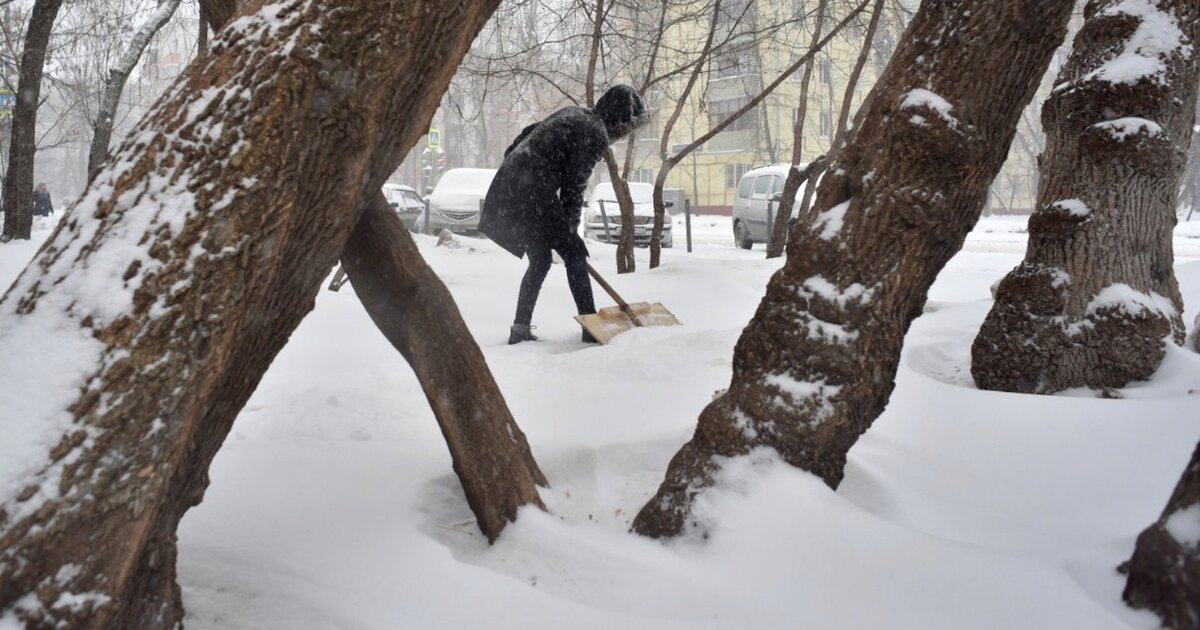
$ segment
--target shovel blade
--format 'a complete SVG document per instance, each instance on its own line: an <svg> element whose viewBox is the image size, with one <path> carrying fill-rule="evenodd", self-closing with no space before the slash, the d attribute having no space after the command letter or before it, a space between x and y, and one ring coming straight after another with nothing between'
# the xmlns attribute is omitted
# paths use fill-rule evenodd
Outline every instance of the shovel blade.
<svg viewBox="0 0 1200 630"><path fill-rule="evenodd" d="M575 316L576 320L602 344L606 344L615 336L630 329L641 327L672 326L681 324L670 311L660 303L652 303L639 302L628 304L632 318L618 307L606 307L593 314Z"/></svg>

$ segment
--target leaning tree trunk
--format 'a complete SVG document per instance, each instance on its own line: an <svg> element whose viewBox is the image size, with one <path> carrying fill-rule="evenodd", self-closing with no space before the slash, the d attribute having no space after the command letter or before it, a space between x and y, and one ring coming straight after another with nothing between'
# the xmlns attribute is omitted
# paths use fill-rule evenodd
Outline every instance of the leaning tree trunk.
<svg viewBox="0 0 1200 630"><path fill-rule="evenodd" d="M794 120L791 165L784 183L780 200L777 204L776 219L772 233L768 235L768 241L766 247L766 258L774 258L783 254L788 228L786 224L790 222L792 209L800 187L806 180L815 183L815 178L811 179L806 177L812 173L807 169L800 171L800 164L803 158L803 142L805 134L810 85L815 61L814 56L805 65L800 84L800 92ZM828 0L819 0L816 10L816 17L813 36L809 46L810 50L814 49L820 40L823 23L827 10ZM782 221L777 219L781 214L785 215Z"/></svg>
<svg viewBox="0 0 1200 630"><path fill-rule="evenodd" d="M1049 393L1073 387L1112 388L1152 376L1165 355L1165 343L1184 341L1181 298L1173 270L1172 233L1176 220L1176 199L1192 134L1200 69L1200 56L1192 50L1200 31L1200 5L1172 0L1093 0L1086 6L1084 23L1041 115L1048 142L1040 159L1041 181L1037 211L1029 220L1029 243L1024 261L1001 281L994 304L972 347L972 373L979 388L1030 393Z"/></svg>
<svg viewBox="0 0 1200 630"><path fill-rule="evenodd" d="M465 51L498 0L379 3L365 0L285 1L264 8L261 0L247 8L260 11L225 30L128 137L0 303L0 356L23 358L0 362L0 379L11 392L38 392L38 396L0 398L5 440L0 441L0 615L35 628L174 628L183 616L175 580L175 529L184 512L203 497L209 463L270 362L305 314L356 222L358 212L421 133Z"/></svg>
<svg viewBox="0 0 1200 630"><path fill-rule="evenodd" d="M480 529L493 543L507 523L515 521L518 508L529 503L543 508L536 486L547 484L486 363L446 287L420 255L407 230L389 206L381 191L368 197L361 206L361 216L341 254L342 263L372 320L414 369L447 442L455 469ZM214 18L209 23L216 33L231 13L219 0L201 0L200 7Z"/></svg>
<svg viewBox="0 0 1200 630"><path fill-rule="evenodd" d="M1129 575L1123 595L1125 601L1133 607L1151 610L1158 614L1164 626L1173 630L1193 630L1200 626L1200 444L1198 444L1180 480L1159 519L1139 535L1132 558L1121 566L1121 570Z"/></svg>
<svg viewBox="0 0 1200 630"><path fill-rule="evenodd" d="M171 17L179 5L180 0L160 0L155 10L134 34L115 66L109 70L94 126L94 132L89 152L88 167L89 180L94 177L107 154L113 131L116 113L122 92L130 74L138 62L151 39ZM201 32L206 31L201 24Z"/></svg>
<svg viewBox="0 0 1200 630"><path fill-rule="evenodd" d="M9 148L8 170L3 182L4 225L0 240L5 241L15 238L28 240L31 236L32 224L32 192L34 184L34 162L36 151L36 119L44 64L50 36L62 0L35 0L20 59L16 100L11 119L11 142Z"/></svg>
<svg viewBox="0 0 1200 630"><path fill-rule="evenodd" d="M477 345L466 326L448 290L421 257L407 229L381 193L374 196L347 241L341 259L355 291L374 322L413 367L442 430L467 499L488 541L494 541L506 523L516 520L517 509L524 504L542 505L536 486L547 484L531 453L524 435L514 420Z"/></svg>
<svg viewBox="0 0 1200 630"><path fill-rule="evenodd" d="M841 481L848 449L882 411L893 388L903 337L922 307L936 274L959 248L979 216L991 182L1004 160L1022 107L1030 100L1056 46L1062 41L1072 3L1055 0L1013 0L981 3L967 0L925 0L861 114L861 121L820 184L814 209L793 229L785 266L772 277L759 308L736 345L730 388L703 410L694 436L674 457L658 493L641 509L633 528L646 536L674 536L689 526L694 495L712 483L724 460L761 448L774 449L784 461L820 476L833 488Z"/></svg>

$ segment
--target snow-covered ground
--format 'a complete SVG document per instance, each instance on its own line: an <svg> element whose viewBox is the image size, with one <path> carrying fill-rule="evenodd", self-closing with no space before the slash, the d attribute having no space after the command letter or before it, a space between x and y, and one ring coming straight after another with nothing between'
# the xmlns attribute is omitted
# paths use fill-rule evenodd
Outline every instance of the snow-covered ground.
<svg viewBox="0 0 1200 630"><path fill-rule="evenodd" d="M851 452L845 481L835 494L813 477L764 458L744 462L698 504L716 525L708 541L654 542L626 533L633 515L657 487L669 458L690 435L701 408L728 382L733 345L781 261L733 248L728 217L695 217L695 252L685 253L682 218L676 217L676 248L664 253L664 266L650 271L642 250L637 274L616 276L611 247L590 242L594 263L630 301L662 301L685 325L630 331L605 347L581 346L562 267L552 269L534 317L541 342L505 346L523 263L486 241L462 239L458 248L436 247L434 237L417 236L422 253L451 289L552 486L542 493L550 512L527 509L491 548L474 527L438 428L411 371L370 322L348 284L338 293L325 291L261 383L213 464L210 491L181 524L179 569L189 629L323 628L911 628L915 629L1154 628L1154 616L1123 607L1116 566L1131 553L1135 535L1157 517L1200 435L1200 355L1173 349L1155 380L1127 388L1125 400L980 392L971 387L969 345L989 305L989 286L1019 261L1025 248L1024 218L985 218L931 289L930 306L909 333L895 392L887 409ZM1174 245L1190 325L1200 304L1200 238L1200 220L1178 228ZM0 283L7 287L49 229L39 224L34 243L0 245Z"/></svg>

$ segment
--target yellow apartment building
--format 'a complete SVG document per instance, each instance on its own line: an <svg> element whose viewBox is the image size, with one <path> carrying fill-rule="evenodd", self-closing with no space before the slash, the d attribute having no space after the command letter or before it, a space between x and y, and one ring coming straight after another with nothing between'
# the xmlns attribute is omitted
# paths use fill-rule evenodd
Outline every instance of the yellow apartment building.
<svg viewBox="0 0 1200 630"><path fill-rule="evenodd" d="M746 45L728 47L712 58L688 100L668 142L668 153L674 154L761 92L809 49L817 0L725 0L731 14L728 25L718 23L718 40L732 29L743 29ZM729 214L740 177L750 168L791 161L795 119L803 74L802 67L780 85L757 107L743 115L676 166L668 176L667 188L681 189L698 213ZM864 14L851 22L816 55L809 90L802 142L802 162L806 162L830 150L848 80L862 48L869 16ZM686 72L646 96L656 119L643 130L637 144L631 180L652 182L660 166L659 135L687 79ZM1014 140L1009 163L997 179L989 203L989 212L1027 214L1032 205L1036 172L1025 146ZM899 38L901 27L892 16L884 14L851 101L851 118L876 82ZM687 42L702 42L709 24L698 20L668 33L672 51L687 50ZM752 41L757 30L781 24L771 36ZM826 16L823 29L827 33L845 14Z"/></svg>

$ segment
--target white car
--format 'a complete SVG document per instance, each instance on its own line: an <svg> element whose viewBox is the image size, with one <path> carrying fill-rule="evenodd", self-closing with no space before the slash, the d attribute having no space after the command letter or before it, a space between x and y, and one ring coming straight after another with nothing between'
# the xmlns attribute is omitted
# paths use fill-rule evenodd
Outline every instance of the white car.
<svg viewBox="0 0 1200 630"><path fill-rule="evenodd" d="M606 182L596 186L591 195L588 204L584 207L583 225L585 238L607 243L615 243L619 241L621 230L621 221L620 210L612 184ZM652 200L653 186L648 183L630 182L629 186L634 205L634 246L649 247L654 218L654 210ZM673 244L671 215L665 214L660 246L670 248ZM607 229L604 221L607 216Z"/></svg>
<svg viewBox="0 0 1200 630"><path fill-rule="evenodd" d="M769 239L768 224L773 225L778 214L778 202L774 200L783 189L790 165L786 164L777 164L749 170L740 179L732 212L734 239L737 246L748 250L756 243L765 243ZM797 192L790 217L794 219L798 218L798 211L806 186L811 182L805 182ZM798 168L802 171L808 164L800 164ZM771 210L770 223L768 219L768 206Z"/></svg>
<svg viewBox="0 0 1200 630"><path fill-rule="evenodd" d="M458 168L445 171L428 197L429 207L427 232L435 234L446 228L457 233L478 233L479 214L483 200L497 171L492 169Z"/></svg>
<svg viewBox="0 0 1200 630"><path fill-rule="evenodd" d="M410 231L415 231L416 223L424 211L424 202L416 191L408 186L388 183L383 185L382 189L389 204L396 212Z"/></svg>

